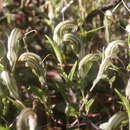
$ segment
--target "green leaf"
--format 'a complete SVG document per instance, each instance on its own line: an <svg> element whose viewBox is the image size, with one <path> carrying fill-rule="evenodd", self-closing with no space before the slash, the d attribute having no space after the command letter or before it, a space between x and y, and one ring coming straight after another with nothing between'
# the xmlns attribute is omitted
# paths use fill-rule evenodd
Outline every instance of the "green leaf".
<svg viewBox="0 0 130 130"><path fill-rule="evenodd" d="M74 76L74 74L76 70L77 65L77 61L76 61L71 70L68 76L69 80L72 81Z"/></svg>
<svg viewBox="0 0 130 130"><path fill-rule="evenodd" d="M68 116L77 117L79 113L78 113L77 109L78 110L76 105L74 104L68 104L68 106L66 108L66 113Z"/></svg>
<svg viewBox="0 0 130 130"><path fill-rule="evenodd" d="M130 116L130 103L128 99L124 96L116 89L115 90L115 91L122 101L127 111L129 118Z"/></svg>
<svg viewBox="0 0 130 130"><path fill-rule="evenodd" d="M103 27L104 29L104 26L100 26L102 27L95 28L91 30L87 31L83 31L83 32L79 34L84 36L85 34L85 36L91 33L97 32L98 31L102 29Z"/></svg>
<svg viewBox="0 0 130 130"><path fill-rule="evenodd" d="M51 38L46 35L45 35L53 49L58 60L60 64L62 64L64 60L64 56L61 49L60 50L60 46L59 48L58 45L52 40L51 39Z"/></svg>
<svg viewBox="0 0 130 130"><path fill-rule="evenodd" d="M130 62L127 66L127 70L130 71Z"/></svg>
<svg viewBox="0 0 130 130"><path fill-rule="evenodd" d="M87 113L88 113L91 107L94 102L96 97L94 97L88 100L87 99L83 102L85 102L85 109Z"/></svg>

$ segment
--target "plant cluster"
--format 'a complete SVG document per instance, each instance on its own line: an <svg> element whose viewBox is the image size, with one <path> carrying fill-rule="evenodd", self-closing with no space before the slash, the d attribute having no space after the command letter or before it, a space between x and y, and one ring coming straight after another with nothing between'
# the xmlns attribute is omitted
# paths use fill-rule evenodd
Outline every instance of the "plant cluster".
<svg viewBox="0 0 130 130"><path fill-rule="evenodd" d="M0 130L24 130L61 129L82 129L95 130L99 129L103 130L130 129L130 81L129 77L130 65L129 63L130 59L129 47L130 49L130 34L129 1L128 4L123 0L116 5L113 9L102 12L102 15L92 19L92 23L85 23L86 14L99 7L107 1L99 0L95 6L95 1L84 0L73 1L75 0L46 0L25 0L17 1L9 0L1 1L0 10L0 20L1 24L0 43L0 125L1 123Z"/></svg>

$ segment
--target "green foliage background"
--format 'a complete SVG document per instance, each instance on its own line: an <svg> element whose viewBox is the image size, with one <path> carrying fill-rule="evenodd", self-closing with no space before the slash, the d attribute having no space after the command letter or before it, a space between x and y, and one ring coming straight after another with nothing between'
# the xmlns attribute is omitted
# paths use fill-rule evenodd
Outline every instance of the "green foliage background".
<svg viewBox="0 0 130 130"><path fill-rule="evenodd" d="M18 128L18 122L21 116L20 112L27 108L31 108L30 113L37 114L37 120L33 119L37 124L36 130L49 129L80 129L95 130L100 128L105 130L124 129L124 130L128 129L130 123L129 116L129 83L127 84L129 77L129 66L130 22L130 13L123 3L121 2L109 10L105 11L100 11L99 15L93 16L91 22L86 21L87 16L94 10L100 9L110 4L110 1L100 0L35 0L23 0L19 1L15 0L1 0L0 7L0 79L0 123L1 125L0 130L8 129L15 130L23 130ZM26 122L30 119L27 113L21 119ZM130 4L129 0L125 0L126 5ZM26 127L30 124L21 122Z"/></svg>

